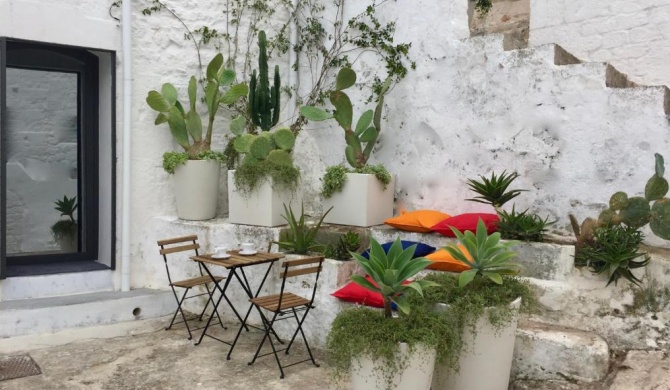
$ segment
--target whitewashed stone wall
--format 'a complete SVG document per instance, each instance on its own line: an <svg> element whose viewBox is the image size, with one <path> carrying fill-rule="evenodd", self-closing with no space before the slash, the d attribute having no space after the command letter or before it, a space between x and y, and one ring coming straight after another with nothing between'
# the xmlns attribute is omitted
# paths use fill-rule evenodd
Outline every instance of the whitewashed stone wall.
<svg viewBox="0 0 670 390"><path fill-rule="evenodd" d="M531 0L530 45L538 45L549 43L558 43L582 60L610 62L624 73L628 73L633 81L647 85L670 85L670 76L667 70L667 65L670 61L670 0L589 0Z"/></svg>

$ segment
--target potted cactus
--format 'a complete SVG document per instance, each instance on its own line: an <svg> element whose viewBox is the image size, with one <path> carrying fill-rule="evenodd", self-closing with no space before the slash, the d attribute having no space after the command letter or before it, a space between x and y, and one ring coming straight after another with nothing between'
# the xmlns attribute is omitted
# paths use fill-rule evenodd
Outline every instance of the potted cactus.
<svg viewBox="0 0 670 390"><path fill-rule="evenodd" d="M345 157L351 168L340 165L328 167L323 180L322 195L324 199L324 207L334 207L334 212L329 215L325 222L339 224L366 227L376 225L393 216L394 182L392 177L383 165L370 165L368 162L381 130L381 120L385 94L388 90L391 80L387 79L380 91L376 109L364 111L354 126L352 104L349 96L343 91L355 84L357 75L351 68L343 68L338 72L335 90L330 93L330 100L335 109L332 114L318 107L308 106L301 107L301 114L309 120L320 121L334 118L344 131L346 144Z"/></svg>
<svg viewBox="0 0 670 390"><path fill-rule="evenodd" d="M163 157L163 167L168 173L173 174L178 216L183 219L192 220L204 220L213 218L216 214L216 209L219 187L220 164L223 157L222 153L211 152L211 145L214 120L220 105L233 105L247 93L247 86L243 83L233 85L235 78L235 72L224 67L224 60L222 54L217 54L207 66L206 74L205 101L208 113L206 120L207 127L203 137L203 122L196 108L198 85L196 78L192 76L188 85L189 104L186 108L178 99L178 92L174 85L167 83L163 84L160 92L153 90L149 92L145 102L158 113L155 121L156 125L167 123L174 139L183 150L182 152L166 152Z"/></svg>
<svg viewBox="0 0 670 390"><path fill-rule="evenodd" d="M277 226L285 223L282 205L291 203L296 196L295 190L299 182L299 172L293 164L291 153L295 143L295 136L290 129L283 128L272 131L273 126L278 123L280 110L280 81L279 68L275 65L273 85L270 86L266 36L264 30L258 33L259 57L259 71L254 70L250 82L248 96L249 132L247 132L247 122L244 117L239 117L231 122L231 131L236 137L233 142L234 150L241 158L237 169L229 171L228 180L229 210L229 222L262 226Z"/></svg>

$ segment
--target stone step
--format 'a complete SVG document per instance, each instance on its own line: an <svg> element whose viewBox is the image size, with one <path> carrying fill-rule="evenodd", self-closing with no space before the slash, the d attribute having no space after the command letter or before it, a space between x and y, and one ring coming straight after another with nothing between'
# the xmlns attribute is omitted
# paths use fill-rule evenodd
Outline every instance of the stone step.
<svg viewBox="0 0 670 390"><path fill-rule="evenodd" d="M561 380L591 382L601 381L608 374L610 356L608 344L603 338L594 333L568 328L532 322L526 322L519 325L515 345L513 377L528 380Z"/></svg>
<svg viewBox="0 0 670 390"><path fill-rule="evenodd" d="M543 45L515 50L506 52L506 59L510 64L514 64L514 66L539 66L537 65L545 66L549 64L555 64L556 49L556 45L552 44Z"/></svg>
<svg viewBox="0 0 670 390"><path fill-rule="evenodd" d="M159 317L173 313L176 308L176 302L171 291L145 289L138 289L127 292L102 292L45 298L28 299L0 302L0 338L31 334L50 333L68 328L108 324Z"/></svg>
<svg viewBox="0 0 670 390"><path fill-rule="evenodd" d="M3 301L29 299L30 298L44 298L64 295L79 294L110 291L114 290L113 277L113 271L108 269L82 272L72 272L55 274L27 276L11 276L4 280L0 281L0 299Z"/></svg>

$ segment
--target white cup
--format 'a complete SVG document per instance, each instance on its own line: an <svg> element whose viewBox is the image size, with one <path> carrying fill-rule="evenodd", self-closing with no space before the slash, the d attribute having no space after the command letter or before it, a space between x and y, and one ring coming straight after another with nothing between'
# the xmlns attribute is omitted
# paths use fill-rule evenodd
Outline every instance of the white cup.
<svg viewBox="0 0 670 390"><path fill-rule="evenodd" d="M243 243L242 242L241 247L242 252L249 253L254 251L255 249L255 245L252 243Z"/></svg>
<svg viewBox="0 0 670 390"><path fill-rule="evenodd" d="M227 249L227 247L225 246L218 246L214 248L215 252L215 256L222 256L226 255Z"/></svg>

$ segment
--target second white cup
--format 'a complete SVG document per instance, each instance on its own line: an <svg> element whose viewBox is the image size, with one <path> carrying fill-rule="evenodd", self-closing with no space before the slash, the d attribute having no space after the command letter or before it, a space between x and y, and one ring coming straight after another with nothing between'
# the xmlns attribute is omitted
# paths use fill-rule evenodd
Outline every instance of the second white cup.
<svg viewBox="0 0 670 390"><path fill-rule="evenodd" d="M255 245L252 243L242 243L241 246L242 253L243 252L249 253L254 251L255 249Z"/></svg>

